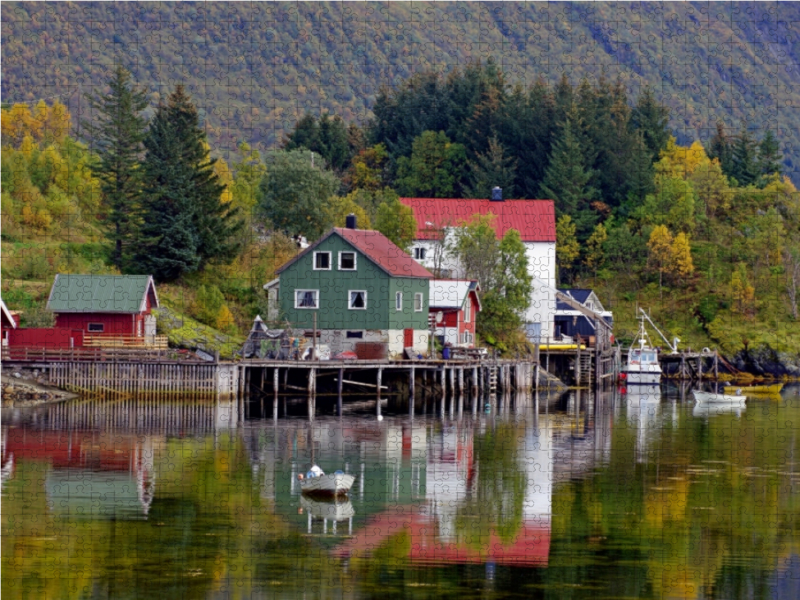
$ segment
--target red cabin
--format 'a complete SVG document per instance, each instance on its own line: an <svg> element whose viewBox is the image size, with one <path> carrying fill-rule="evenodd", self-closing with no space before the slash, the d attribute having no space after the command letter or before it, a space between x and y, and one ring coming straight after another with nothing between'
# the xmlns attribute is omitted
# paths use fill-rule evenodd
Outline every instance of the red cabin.
<svg viewBox="0 0 800 600"><path fill-rule="evenodd" d="M147 275L70 275L58 274L55 279L46 307L55 313L55 328L80 329L89 335L107 337L131 337L140 338L156 336L156 319L150 312L159 305L153 278Z"/></svg>
<svg viewBox="0 0 800 600"><path fill-rule="evenodd" d="M434 335L438 337L443 344L448 344L453 347L470 348L475 348L476 315L481 309L478 293L480 289L476 280L437 280L430 281L429 317L434 328Z"/></svg>

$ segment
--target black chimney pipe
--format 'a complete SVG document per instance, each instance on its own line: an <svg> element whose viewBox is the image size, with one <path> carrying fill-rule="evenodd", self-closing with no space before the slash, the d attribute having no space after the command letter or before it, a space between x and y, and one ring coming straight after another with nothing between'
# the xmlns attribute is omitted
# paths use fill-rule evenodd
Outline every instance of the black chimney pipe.
<svg viewBox="0 0 800 600"><path fill-rule="evenodd" d="M355 230L356 228L357 230L357 219L355 214L352 213L346 216L346 228Z"/></svg>
<svg viewBox="0 0 800 600"><path fill-rule="evenodd" d="M502 188L496 186L492 188L491 199L493 201L503 201Z"/></svg>

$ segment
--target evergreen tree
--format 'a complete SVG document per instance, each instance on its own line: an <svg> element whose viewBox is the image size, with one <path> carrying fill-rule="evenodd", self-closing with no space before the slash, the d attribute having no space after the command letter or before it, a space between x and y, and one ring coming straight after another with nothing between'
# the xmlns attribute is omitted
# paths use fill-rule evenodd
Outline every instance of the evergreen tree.
<svg viewBox="0 0 800 600"><path fill-rule="evenodd" d="M782 166L781 162L782 158L778 142L771 130L767 130L759 145L758 151L759 169L762 178L766 178L776 173L782 174Z"/></svg>
<svg viewBox="0 0 800 600"><path fill-rule="evenodd" d="M648 84L642 91L632 112L630 122L632 128L642 133L643 140L650 154L651 162L658 160L659 153L665 148L670 135L668 127L669 109L656 101L651 88Z"/></svg>
<svg viewBox="0 0 800 600"><path fill-rule="evenodd" d="M396 183L398 192L404 196L414 196L440 198L454 197L460 195L461 191L460 181L466 160L464 147L460 144L452 143L444 132L425 131L414 140L411 158L399 157Z"/></svg>
<svg viewBox="0 0 800 600"><path fill-rule="evenodd" d="M757 145L746 129L743 129L739 135L735 138L731 151L732 155L733 171L732 175L736 179L740 186L747 186L755 182L759 174L759 166L757 154Z"/></svg>
<svg viewBox="0 0 800 600"><path fill-rule="evenodd" d="M490 198L492 188L498 186L502 188L504 197L514 198L514 183L516 175L517 160L509 156L495 135L489 141L489 147L485 153L477 153L475 161L469 161L470 171L470 186L465 192L470 198Z"/></svg>
<svg viewBox="0 0 800 600"><path fill-rule="evenodd" d="M84 123L84 135L99 159L90 165L93 175L100 180L104 216L105 236L111 246L111 262L122 271L128 267L138 234L138 216L143 172L140 166L146 122L141 113L148 105L145 93L132 85L130 73L121 66L117 66L108 83L110 89L107 95L97 91L86 97L95 116L93 121Z"/></svg>
<svg viewBox="0 0 800 600"><path fill-rule="evenodd" d="M197 111L180 84L169 97L167 103L159 105L144 142L146 153L144 164L145 179L143 224L142 231L144 239L138 259L143 267L149 267L160 280L175 279L184 273L202 269L211 262L228 263L236 256L241 246L237 237L243 226L237 215L239 210L221 201L224 188L214 170L214 161L210 160L205 134L200 127Z"/></svg>
<svg viewBox="0 0 800 600"><path fill-rule="evenodd" d="M553 147L542 188L543 196L554 200L557 216L570 215L576 226L578 241L586 241L597 219L597 215L590 206L596 195L596 191L589 183L594 173L586 167L586 160L578 137L574 132L576 126L569 117L562 125L560 137Z"/></svg>

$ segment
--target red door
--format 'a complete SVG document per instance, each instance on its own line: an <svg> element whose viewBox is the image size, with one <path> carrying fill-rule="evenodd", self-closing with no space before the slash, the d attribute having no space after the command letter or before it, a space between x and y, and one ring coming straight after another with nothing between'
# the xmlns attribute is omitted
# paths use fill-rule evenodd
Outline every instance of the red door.
<svg viewBox="0 0 800 600"><path fill-rule="evenodd" d="M412 329L404 329L404 347L413 347L414 343L414 334L413 336L414 330Z"/></svg>

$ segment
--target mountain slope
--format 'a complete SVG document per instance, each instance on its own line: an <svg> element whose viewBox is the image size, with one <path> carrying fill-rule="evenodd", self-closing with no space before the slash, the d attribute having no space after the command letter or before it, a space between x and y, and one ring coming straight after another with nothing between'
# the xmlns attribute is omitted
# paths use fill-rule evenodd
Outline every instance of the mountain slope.
<svg viewBox="0 0 800 600"><path fill-rule="evenodd" d="M105 83L111 64L120 60L157 101L182 81L202 109L214 147L230 151L240 140L265 146L277 143L305 111L331 110L349 121L365 122L379 85L392 85L422 69L449 70L472 60L495 56L512 82L530 83L540 75L553 84L565 70L574 83L582 77L620 77L633 94L647 83L672 110L671 125L681 143L709 137L718 118L736 134L744 122L759 138L767 127L777 132L789 174L800 167L800 149L794 142L799 131L800 41L795 24L800 21L800 3L444 3L207 3L39 3L3 2L2 7L2 101L13 102L59 97L76 116L89 117L82 94Z"/></svg>

